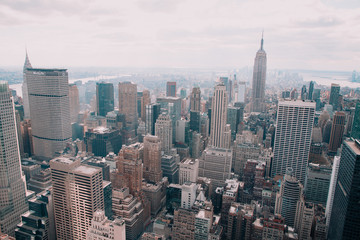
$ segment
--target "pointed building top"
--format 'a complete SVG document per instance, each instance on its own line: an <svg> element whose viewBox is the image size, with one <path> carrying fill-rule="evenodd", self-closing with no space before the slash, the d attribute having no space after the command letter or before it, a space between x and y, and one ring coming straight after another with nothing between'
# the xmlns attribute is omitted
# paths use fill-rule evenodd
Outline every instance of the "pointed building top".
<svg viewBox="0 0 360 240"><path fill-rule="evenodd" d="M25 49L26 51L26 56L23 70L25 71L27 68L32 68L32 66L29 59L27 51L27 49Z"/></svg>
<svg viewBox="0 0 360 240"><path fill-rule="evenodd" d="M261 48L259 49L263 50L263 46L264 40L263 39L264 29L262 32L261 44Z"/></svg>

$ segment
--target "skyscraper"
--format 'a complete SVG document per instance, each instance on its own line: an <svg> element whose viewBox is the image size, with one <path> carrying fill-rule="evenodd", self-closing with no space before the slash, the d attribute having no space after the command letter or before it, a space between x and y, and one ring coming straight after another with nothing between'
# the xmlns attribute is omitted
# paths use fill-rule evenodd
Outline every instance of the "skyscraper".
<svg viewBox="0 0 360 240"><path fill-rule="evenodd" d="M263 112L265 109L265 90L266 76L266 72L267 58L266 53L263 48L263 37L261 40L261 46L259 50L257 51L254 64L253 76L252 91L252 95L251 108L252 112Z"/></svg>
<svg viewBox="0 0 360 240"><path fill-rule="evenodd" d="M150 94L149 90L143 90L143 95L141 99L141 118L143 122L146 122L146 106L151 103Z"/></svg>
<svg viewBox="0 0 360 240"><path fill-rule="evenodd" d="M314 85L314 81L310 81L309 86L308 97L307 95L308 99L307 97L308 100L313 100Z"/></svg>
<svg viewBox="0 0 360 240"><path fill-rule="evenodd" d="M118 86L119 98L119 113L124 114L125 114L125 118L127 125L136 127L137 123L137 117L138 119L137 110L137 85L133 83L129 82L120 82Z"/></svg>
<svg viewBox="0 0 360 240"><path fill-rule="evenodd" d="M353 141L344 141L339 167L332 210L328 235L328 239L332 240L335 239L341 239L345 240L350 239L358 239L360 235L360 211L359 207L360 195L360 187L359 183L360 179L360 140Z"/></svg>
<svg viewBox="0 0 360 240"><path fill-rule="evenodd" d="M227 111L228 98L227 97L226 89L225 85L221 84L215 86L214 96L212 102L211 118L210 141L210 145L214 147L223 148L225 147L224 134L226 125Z"/></svg>
<svg viewBox="0 0 360 240"><path fill-rule="evenodd" d="M331 84L331 88L330 95L329 104L333 106L333 110L335 111L338 110L339 104L340 87L338 84Z"/></svg>
<svg viewBox="0 0 360 240"><path fill-rule="evenodd" d="M143 174L146 181L156 183L160 182L162 178L161 161L161 142L159 138L159 137L151 135L146 135L144 138L144 155L143 159L144 169Z"/></svg>
<svg viewBox="0 0 360 240"><path fill-rule="evenodd" d="M201 95L201 91L199 87L194 87L192 90L190 98L190 110L193 111L200 112L200 107Z"/></svg>
<svg viewBox="0 0 360 240"><path fill-rule="evenodd" d="M28 68L32 68L32 66L29 59L27 52L26 51L26 56L24 65L23 70L23 80L22 91L23 95L24 111L24 117L25 119L29 119L30 117L30 113L29 100L27 82L26 77L26 73Z"/></svg>
<svg viewBox="0 0 360 240"><path fill-rule="evenodd" d="M98 115L106 117L107 113L113 111L114 109L114 88L112 83L99 82L101 83L96 83L96 101L97 105L96 110Z"/></svg>
<svg viewBox="0 0 360 240"><path fill-rule="evenodd" d="M51 188L41 192L29 200L29 211L28 211L22 215L22 222L18 226L16 230L15 235L16 239L31 239L44 240L55 239L55 224L53 208L53 196ZM34 221L35 218L38 221ZM30 228L33 231L29 231Z"/></svg>
<svg viewBox="0 0 360 240"><path fill-rule="evenodd" d="M70 119L71 123L79 121L78 120L78 115L80 110L79 99L79 92L77 87L76 84L69 84L69 97L70 115Z"/></svg>
<svg viewBox="0 0 360 240"><path fill-rule="evenodd" d="M20 156L17 138L17 132L15 122L15 117L13 101L7 82L0 81L0 194L1 198L0 203L0 232L11 235L13 236L15 228L20 221L20 216L29 209L26 200L26 192L25 177L22 172L20 161Z"/></svg>
<svg viewBox="0 0 360 240"><path fill-rule="evenodd" d="M160 115L160 104L156 103L157 104L153 103L154 104L150 104L146 105L146 128L146 133L150 134L151 135L155 135L155 124L159 115Z"/></svg>
<svg viewBox="0 0 360 240"><path fill-rule="evenodd" d="M74 157L60 156L50 161L50 166L52 174L54 210L56 233L57 239L86 239L86 232L91 224L91 220L95 211L99 209L104 209L104 202L102 172L101 168L93 167L81 164L81 158Z"/></svg>
<svg viewBox="0 0 360 240"><path fill-rule="evenodd" d="M172 147L172 135L173 133L172 128L172 124L171 120L169 116L164 114L161 114L158 118L155 124L155 135L159 137L160 140L162 145L161 150L164 151L165 154L170 154L170 150Z"/></svg>
<svg viewBox="0 0 360 240"><path fill-rule="evenodd" d="M301 197L303 192L303 187L301 183L294 177L292 168L287 168L283 181L281 182L280 191L276 195L275 214L281 214L285 219L285 223L290 226L294 227L296 210L297 210L297 204Z"/></svg>
<svg viewBox="0 0 360 240"><path fill-rule="evenodd" d="M201 96L201 92L199 87L194 87L192 90L190 98L190 129L194 131L200 132L200 106Z"/></svg>
<svg viewBox="0 0 360 240"><path fill-rule="evenodd" d="M166 96L171 97L176 97L176 82L167 82L166 95Z"/></svg>
<svg viewBox="0 0 360 240"><path fill-rule="evenodd" d="M359 101L356 105L354 117L351 132L351 137L355 138L356 139L360 139L360 103Z"/></svg>
<svg viewBox="0 0 360 240"><path fill-rule="evenodd" d="M72 134L70 120L69 93L68 78L68 73L66 69L42 69L28 68L26 72L26 79L29 98L30 114L31 119L34 153L37 157L43 157L49 159L54 157L55 153L63 150L67 141L71 140Z"/></svg>
<svg viewBox="0 0 360 240"><path fill-rule="evenodd" d="M284 175L288 167L293 168L293 174L300 182L304 182L306 173L306 169L308 162L314 118L315 108L315 103L299 101L282 101L278 103L277 124L275 135L274 148L274 158L272 162L271 176L280 175Z"/></svg>
<svg viewBox="0 0 360 240"><path fill-rule="evenodd" d="M303 85L301 91L301 100L306 100L308 95L306 87L306 85Z"/></svg>
<svg viewBox="0 0 360 240"><path fill-rule="evenodd" d="M138 196L141 190L143 174L143 165L142 161L144 148L143 145L144 144L137 143L127 146L123 145L123 146L118 155L117 160L116 166L116 170L113 174L112 183L113 181L114 188L119 189L128 187L131 195Z"/></svg>
<svg viewBox="0 0 360 240"><path fill-rule="evenodd" d="M330 152L334 152L336 153L338 149L341 145L342 143L345 126L345 124L346 116L344 112L336 112L333 118L332 126L331 131L329 145L329 150Z"/></svg>
<svg viewBox="0 0 360 240"><path fill-rule="evenodd" d="M203 177L210 178L213 186L213 191L218 187L223 187L224 183L226 179L230 179L231 175L232 159L232 150L223 148L210 148L205 149L202 156L199 161L199 177Z"/></svg>

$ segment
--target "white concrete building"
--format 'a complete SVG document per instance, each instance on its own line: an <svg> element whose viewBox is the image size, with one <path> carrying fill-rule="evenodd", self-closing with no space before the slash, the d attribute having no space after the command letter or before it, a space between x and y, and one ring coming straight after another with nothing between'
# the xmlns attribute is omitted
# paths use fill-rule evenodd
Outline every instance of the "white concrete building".
<svg viewBox="0 0 360 240"><path fill-rule="evenodd" d="M155 124L155 135L159 137L162 144L162 151L166 154L170 154L170 150L172 147L172 132L173 134L172 127L172 122L169 116L170 115L161 114L158 118Z"/></svg>
<svg viewBox="0 0 360 240"><path fill-rule="evenodd" d="M183 184L188 181L191 182L195 183L197 180L198 176L199 164L199 160L197 159L193 159L187 158L185 159L179 163L179 184Z"/></svg>
<svg viewBox="0 0 360 240"><path fill-rule="evenodd" d="M304 183L306 174L306 170L308 163L309 154L312 134L312 130L314 121L315 107L316 106L314 102L295 101L288 101L280 101L278 105L277 120L277 124L275 133L274 152L274 158L272 162L271 177L278 175L285 175L286 169L290 167L293 169L294 176L302 183Z"/></svg>
<svg viewBox="0 0 360 240"><path fill-rule="evenodd" d="M98 211L94 212L92 221L88 231L87 232L87 240L124 240L126 239L126 235L125 222L121 217L119 217L112 221L108 219L105 215L104 211L100 210L96 210Z"/></svg>
<svg viewBox="0 0 360 240"><path fill-rule="evenodd" d="M181 187L182 191L181 196L181 207L187 209L191 209L196 199L196 195L197 185L194 183L189 182L185 182Z"/></svg>

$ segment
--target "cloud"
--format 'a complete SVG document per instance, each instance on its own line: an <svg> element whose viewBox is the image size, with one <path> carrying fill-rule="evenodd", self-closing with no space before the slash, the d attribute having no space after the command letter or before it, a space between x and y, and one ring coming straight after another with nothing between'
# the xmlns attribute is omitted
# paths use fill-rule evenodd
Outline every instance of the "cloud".
<svg viewBox="0 0 360 240"><path fill-rule="evenodd" d="M333 16L324 16L314 19L309 19L296 23L296 25L300 27L311 28L316 28L333 27L344 23L344 22Z"/></svg>
<svg viewBox="0 0 360 240"><path fill-rule="evenodd" d="M161 67L174 66L184 67L229 66L252 66L255 54L258 49L262 30L265 29L265 49L268 54L268 68L316 68L320 62L332 69L351 69L358 68L356 55L360 55L360 32L354 30L354 26L360 26L360 9L349 0L342 3L337 0L307 0L297 1L275 0L270 1L262 0L224 0L143 0L129 1L107 0L1 0L0 5L0 27L2 32L0 42L8 48L0 48L0 55L9 57L0 60L0 65L22 65L24 56L23 45L27 44L33 64L40 66L45 65L92 66L96 65L107 66Z"/></svg>

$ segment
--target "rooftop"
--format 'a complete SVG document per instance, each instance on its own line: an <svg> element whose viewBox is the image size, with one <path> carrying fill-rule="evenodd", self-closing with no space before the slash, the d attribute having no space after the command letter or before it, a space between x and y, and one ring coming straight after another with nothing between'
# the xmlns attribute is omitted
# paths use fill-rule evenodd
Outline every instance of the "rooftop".
<svg viewBox="0 0 360 240"><path fill-rule="evenodd" d="M92 167L86 165L82 165L74 169L74 173L89 175L92 175L102 170L100 168Z"/></svg>

